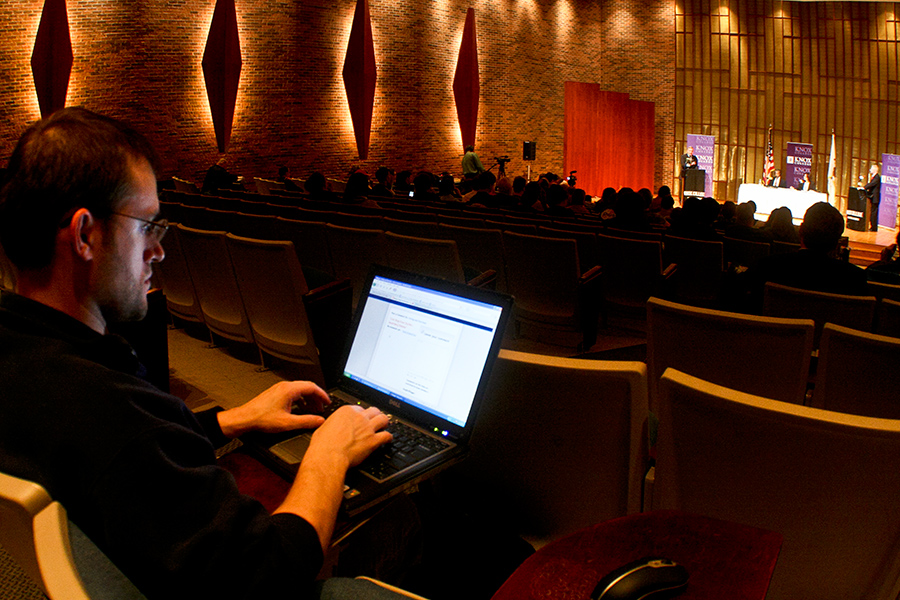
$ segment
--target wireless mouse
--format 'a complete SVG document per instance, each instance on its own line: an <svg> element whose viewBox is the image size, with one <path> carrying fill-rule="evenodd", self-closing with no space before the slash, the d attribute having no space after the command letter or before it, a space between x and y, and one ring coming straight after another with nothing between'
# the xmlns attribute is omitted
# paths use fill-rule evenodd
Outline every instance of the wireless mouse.
<svg viewBox="0 0 900 600"><path fill-rule="evenodd" d="M669 559L660 557L645 557L614 570L600 580L591 596L591 600L661 600L674 597L686 589L689 577L687 570L682 566Z"/></svg>

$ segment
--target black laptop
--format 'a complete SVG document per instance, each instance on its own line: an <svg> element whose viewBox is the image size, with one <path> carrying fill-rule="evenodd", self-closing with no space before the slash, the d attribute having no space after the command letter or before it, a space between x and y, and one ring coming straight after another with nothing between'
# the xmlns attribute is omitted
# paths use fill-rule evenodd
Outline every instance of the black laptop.
<svg viewBox="0 0 900 600"><path fill-rule="evenodd" d="M376 266L364 285L341 364L341 375L337 388L329 390L332 400L329 412L346 403L375 406L391 416L392 443L382 447L347 475L342 510L351 517L431 476L462 457L466 449L512 307L512 298L501 293ZM286 439L267 438L262 452L278 470L290 478L296 471L310 440L311 432L296 432Z"/></svg>

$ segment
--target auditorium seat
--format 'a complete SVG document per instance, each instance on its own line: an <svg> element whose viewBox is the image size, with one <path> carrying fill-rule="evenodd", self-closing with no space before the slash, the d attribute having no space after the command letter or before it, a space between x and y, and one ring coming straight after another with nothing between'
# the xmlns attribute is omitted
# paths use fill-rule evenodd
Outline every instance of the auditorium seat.
<svg viewBox="0 0 900 600"><path fill-rule="evenodd" d="M724 269L724 251L722 242L697 240L667 235L664 242L664 259L667 264L678 264L677 273L673 276L671 290L674 298L683 303L711 308L720 307Z"/></svg>
<svg viewBox="0 0 900 600"><path fill-rule="evenodd" d="M771 251L771 244L767 242L760 242L735 238L725 237L723 241L726 265L732 270L740 268L753 268L757 266L762 259L770 255Z"/></svg>
<svg viewBox="0 0 900 600"><path fill-rule="evenodd" d="M362 287L373 264L386 265L386 259L383 244L383 231L375 229L358 229L338 226L329 223L325 226L335 277L349 279L353 290L353 307L356 307Z"/></svg>
<svg viewBox="0 0 900 600"><path fill-rule="evenodd" d="M900 302L900 285L895 285L873 281L869 281L868 284L872 295L873 295L879 300L886 298Z"/></svg>
<svg viewBox="0 0 900 600"><path fill-rule="evenodd" d="M824 326L819 351L817 377L811 405L823 409L865 416L894 419L900 418L900 339L856 330L829 323Z"/></svg>
<svg viewBox="0 0 900 600"><path fill-rule="evenodd" d="M533 224L514 223L508 222L500 216L494 215L485 218L485 226L491 228L496 228L504 231L509 231L521 234L530 235L537 235L537 227Z"/></svg>
<svg viewBox="0 0 900 600"><path fill-rule="evenodd" d="M236 236L230 233L226 235L227 247L253 337L260 350L269 354L301 365L308 374L306 378L324 385L324 377L318 351L314 339L304 300L309 290L292 243L288 241L267 241ZM349 296L346 304L349 319Z"/></svg>
<svg viewBox="0 0 900 600"><path fill-rule="evenodd" d="M485 226L484 219L460 216L443 213L438 213L438 222L442 224L471 228L484 228Z"/></svg>
<svg viewBox="0 0 900 600"><path fill-rule="evenodd" d="M438 222L434 221L414 221L398 218L394 216L401 213L395 212L390 215L384 217L381 224L383 229L400 235L436 239L440 239Z"/></svg>
<svg viewBox="0 0 900 600"><path fill-rule="evenodd" d="M645 364L638 362L616 362L560 358L502 349L493 369L470 446L470 451L459 471L470 484L480 508L491 506L496 509L498 518L509 519L520 532L544 540L554 539L602 520L639 511L647 445L642 433L647 416L647 384Z"/></svg>
<svg viewBox="0 0 900 600"><path fill-rule="evenodd" d="M553 223L552 226L542 226L538 227L538 235L547 237L551 237L561 239L575 239L578 250L579 262L582 269L588 269L600 264L597 239L595 233L582 231L568 230L561 229L557 227L558 223Z"/></svg>
<svg viewBox="0 0 900 600"><path fill-rule="evenodd" d="M276 239L276 217L271 215L248 214L244 213L236 213L232 219L232 224L229 232L239 236L257 239L270 240Z"/></svg>
<svg viewBox="0 0 900 600"><path fill-rule="evenodd" d="M582 351L587 351L594 344L600 303L598 290L600 269L596 267L582 272L578 259L576 242L571 239L558 239L503 231L503 243L506 257L509 292L515 297L514 330L517 336L536 339L549 343L574 346Z"/></svg>
<svg viewBox="0 0 900 600"><path fill-rule="evenodd" d="M877 307L875 333L900 338L900 301L896 301L889 298L884 298L878 302Z"/></svg>
<svg viewBox="0 0 900 600"><path fill-rule="evenodd" d="M653 296L666 298L668 282L678 268L674 264L663 267L662 245L660 241L645 240L597 234L602 269L603 293L606 311L615 308L644 322L646 316L645 307L647 299Z"/></svg>
<svg viewBox="0 0 900 600"><path fill-rule="evenodd" d="M172 223L165 239L165 259L155 265L154 271L158 274L169 312L175 317L193 322L204 323L204 317L182 248L180 232L181 228Z"/></svg>
<svg viewBox="0 0 900 600"><path fill-rule="evenodd" d="M389 231L384 234L383 245L387 266L406 271L443 279L457 283L465 283L466 279L455 241L447 239L431 239L397 234Z"/></svg>
<svg viewBox="0 0 900 600"><path fill-rule="evenodd" d="M770 316L792 318L812 318L816 325L814 341L814 348L818 348L821 335L825 323L832 323L863 331L872 331L876 301L875 296L854 296L812 291L795 288L767 281L764 291L763 314Z"/></svg>
<svg viewBox="0 0 900 600"><path fill-rule="evenodd" d="M767 596L768 600L793 600L804 598L823 600L896 600L900 586L900 514L895 505L900 482L900 422L838 413L776 401L718 386L669 368L660 383L659 437L651 506L655 509L674 509L778 532L785 538Z"/></svg>
<svg viewBox="0 0 900 600"><path fill-rule="evenodd" d="M811 319L787 319L741 314L689 306L651 297L647 303L647 359L650 382L651 405L655 406L659 379L665 370L670 367L720 385L786 402L804 404L813 343L814 323Z"/></svg>
<svg viewBox="0 0 900 600"><path fill-rule="evenodd" d="M439 227L438 235L440 239L451 239L455 241L463 267L482 273L493 270L497 273L495 289L502 292L507 292L508 288L506 263L501 231L496 229L461 227L442 223Z"/></svg>
<svg viewBox="0 0 900 600"><path fill-rule="evenodd" d="M377 215L366 215L344 212L336 210L328 213L325 218L327 222L344 227L348 227L360 229L383 229L382 217Z"/></svg>
<svg viewBox="0 0 900 600"><path fill-rule="evenodd" d="M325 223L316 221L307 221L277 217L275 226L277 239L291 241L301 265L311 267L334 277L334 270L327 235Z"/></svg>
<svg viewBox="0 0 900 600"><path fill-rule="evenodd" d="M251 330L229 254L224 231L206 231L178 225L178 234L194 288L203 314L204 322L212 333L231 340L255 345L255 339Z"/></svg>

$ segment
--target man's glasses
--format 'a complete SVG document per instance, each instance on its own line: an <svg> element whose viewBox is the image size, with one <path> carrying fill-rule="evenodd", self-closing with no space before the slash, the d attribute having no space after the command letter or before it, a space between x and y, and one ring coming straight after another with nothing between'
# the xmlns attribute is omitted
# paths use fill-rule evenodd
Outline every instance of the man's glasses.
<svg viewBox="0 0 900 600"><path fill-rule="evenodd" d="M155 243L159 243L163 238L168 230L169 224L166 219L161 219L157 221L152 221L125 214L113 211L110 212L112 214L135 220L142 222L141 231L148 237L152 237Z"/></svg>

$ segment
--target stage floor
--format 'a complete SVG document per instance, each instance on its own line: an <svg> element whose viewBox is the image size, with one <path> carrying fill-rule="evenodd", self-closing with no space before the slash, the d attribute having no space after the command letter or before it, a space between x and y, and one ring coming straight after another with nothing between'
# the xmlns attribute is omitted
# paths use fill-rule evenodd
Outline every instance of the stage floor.
<svg viewBox="0 0 900 600"><path fill-rule="evenodd" d="M858 242L877 245L884 247L896 243L897 230L894 230L880 226L877 232L861 232L845 228L844 233L851 242Z"/></svg>

